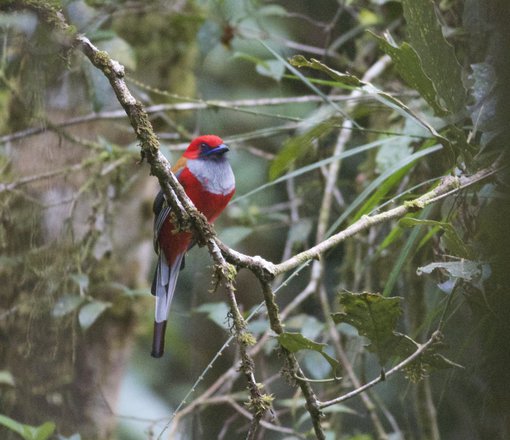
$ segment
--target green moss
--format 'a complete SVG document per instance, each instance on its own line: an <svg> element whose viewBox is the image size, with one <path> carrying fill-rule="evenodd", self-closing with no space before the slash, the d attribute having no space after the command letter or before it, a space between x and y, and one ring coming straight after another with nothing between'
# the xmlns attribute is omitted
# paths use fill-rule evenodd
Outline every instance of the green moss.
<svg viewBox="0 0 510 440"><path fill-rule="evenodd" d="M425 203L421 200L417 199L415 200L409 201L405 201L404 203L404 207L406 207L409 211L413 212L418 211L424 208L425 207Z"/></svg>
<svg viewBox="0 0 510 440"><path fill-rule="evenodd" d="M243 345L247 346L251 346L255 345L257 341L253 334L248 332L246 332L239 335L238 339Z"/></svg>

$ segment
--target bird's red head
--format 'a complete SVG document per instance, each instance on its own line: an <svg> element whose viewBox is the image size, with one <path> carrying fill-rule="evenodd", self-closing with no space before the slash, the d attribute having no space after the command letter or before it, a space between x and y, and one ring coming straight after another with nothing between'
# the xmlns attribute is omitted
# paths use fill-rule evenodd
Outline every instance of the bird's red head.
<svg viewBox="0 0 510 440"><path fill-rule="evenodd" d="M185 152L183 156L189 159L205 158L208 157L222 155L230 149L223 143L223 141L220 137L213 135L204 135L194 139L189 145Z"/></svg>

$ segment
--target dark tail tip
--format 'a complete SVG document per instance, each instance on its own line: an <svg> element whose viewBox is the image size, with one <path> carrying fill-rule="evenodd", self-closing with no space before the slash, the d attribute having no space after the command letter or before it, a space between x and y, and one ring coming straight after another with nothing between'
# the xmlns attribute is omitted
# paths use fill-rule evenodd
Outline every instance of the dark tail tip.
<svg viewBox="0 0 510 440"><path fill-rule="evenodd" d="M155 358L159 358L163 356L164 353L165 335L167 320L160 322L154 322L153 339L152 347L151 356Z"/></svg>

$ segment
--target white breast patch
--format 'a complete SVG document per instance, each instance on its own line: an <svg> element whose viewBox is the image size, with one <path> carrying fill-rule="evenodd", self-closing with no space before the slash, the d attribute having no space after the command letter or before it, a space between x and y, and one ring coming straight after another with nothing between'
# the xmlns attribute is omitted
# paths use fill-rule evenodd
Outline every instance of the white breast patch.
<svg viewBox="0 0 510 440"><path fill-rule="evenodd" d="M235 188L235 178L230 165L226 157L221 156L217 158L210 158L188 159L187 166L192 173L200 182L208 192L215 194L219 194L223 195L228 194Z"/></svg>

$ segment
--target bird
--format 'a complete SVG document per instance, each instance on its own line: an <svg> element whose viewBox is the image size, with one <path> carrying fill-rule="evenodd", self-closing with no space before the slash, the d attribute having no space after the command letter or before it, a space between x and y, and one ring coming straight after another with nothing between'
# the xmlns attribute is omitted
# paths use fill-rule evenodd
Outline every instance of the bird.
<svg viewBox="0 0 510 440"><path fill-rule="evenodd" d="M235 192L235 177L226 155L229 148L220 137L213 135L202 135L192 140L180 159L173 166L172 171L194 205L207 219L212 224L228 204ZM155 314L151 355L156 358L163 357L164 351L166 326L170 308L180 270L184 269L185 255L194 244L193 235L190 231L179 231L174 216L170 215L171 209L161 189L156 196L153 203L154 223L154 233L153 237L154 249L158 258L151 289L151 293L155 296Z"/></svg>

